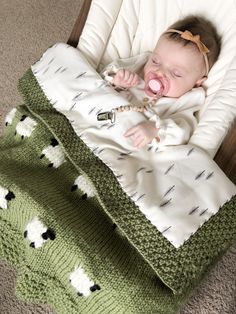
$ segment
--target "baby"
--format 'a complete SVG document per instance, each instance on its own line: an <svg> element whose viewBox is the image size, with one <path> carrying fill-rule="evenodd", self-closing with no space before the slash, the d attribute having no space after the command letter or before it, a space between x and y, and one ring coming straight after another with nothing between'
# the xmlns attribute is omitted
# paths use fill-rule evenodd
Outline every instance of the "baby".
<svg viewBox="0 0 236 314"><path fill-rule="evenodd" d="M131 138L136 148L141 148L155 140L159 143L167 139L166 145L174 145L186 143L189 139L193 130L193 124L190 120L194 118L194 113L199 110L203 98L199 96L199 104L193 96L192 99L196 105L191 104L191 97L189 97L189 106L180 106L180 101L176 101L192 90L200 87L207 78L209 71L219 56L221 45L221 40L215 28L209 21L204 18L195 16L189 16L175 23L160 36L155 48L142 68L137 74L128 67L119 67L119 61L114 74L114 65L112 75L110 80L113 86L117 89L135 91L134 87L138 87L143 81L142 89L144 96L149 100L155 101L158 106L160 105L159 111L145 121L134 126L127 130L124 135ZM178 106L181 112L187 111L186 121L183 121L184 114L182 114L182 119L176 114L178 110L172 111L172 117L164 115L165 121L162 120L163 113L161 101L164 97L172 99L168 104L172 106ZM111 68L110 64L105 72L107 74ZM171 128L173 134L168 134ZM201 96L204 89L201 88ZM164 102L166 107L166 99ZM168 135L170 139L168 142Z"/></svg>

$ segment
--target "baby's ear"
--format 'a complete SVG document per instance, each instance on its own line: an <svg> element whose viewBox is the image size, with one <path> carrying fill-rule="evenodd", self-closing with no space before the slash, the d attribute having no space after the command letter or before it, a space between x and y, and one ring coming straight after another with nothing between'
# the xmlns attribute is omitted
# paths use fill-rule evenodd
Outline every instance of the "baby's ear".
<svg viewBox="0 0 236 314"><path fill-rule="evenodd" d="M195 87L199 87L202 86L202 85L205 81L207 78L207 76L205 76L203 77L198 80L197 81L195 85Z"/></svg>

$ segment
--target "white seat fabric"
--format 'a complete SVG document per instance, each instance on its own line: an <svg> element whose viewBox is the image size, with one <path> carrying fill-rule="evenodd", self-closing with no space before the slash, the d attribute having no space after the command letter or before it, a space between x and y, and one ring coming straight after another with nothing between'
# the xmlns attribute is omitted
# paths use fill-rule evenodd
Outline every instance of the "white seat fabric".
<svg viewBox="0 0 236 314"><path fill-rule="evenodd" d="M199 122L189 142L205 150L213 157L217 151L236 115L236 4L236 0L229 0L222 2L222 0L175 0L177 1L169 0L93 0L85 26L79 42L78 47L85 55L93 66L99 70L109 63L113 60L119 58L127 58L145 52L152 51L161 33L177 20L189 14L200 14L211 20L216 26L222 38L222 50L219 59L210 71L208 79L205 84L207 91L207 96L205 104L199 113Z"/></svg>

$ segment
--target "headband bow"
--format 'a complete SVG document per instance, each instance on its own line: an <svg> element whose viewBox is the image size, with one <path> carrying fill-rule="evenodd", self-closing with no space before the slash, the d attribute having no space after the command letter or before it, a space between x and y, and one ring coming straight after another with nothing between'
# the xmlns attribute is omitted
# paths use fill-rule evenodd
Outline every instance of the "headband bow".
<svg viewBox="0 0 236 314"><path fill-rule="evenodd" d="M196 44L198 48L201 53L209 53L209 49L201 42L200 37L199 35L193 35L190 31L186 30L183 32L182 33L180 37L184 39L188 40Z"/></svg>

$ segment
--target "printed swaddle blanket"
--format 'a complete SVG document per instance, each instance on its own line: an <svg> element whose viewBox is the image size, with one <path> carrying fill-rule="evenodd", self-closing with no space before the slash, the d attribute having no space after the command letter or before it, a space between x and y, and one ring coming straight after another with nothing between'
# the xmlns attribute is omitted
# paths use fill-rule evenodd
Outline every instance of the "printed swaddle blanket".
<svg viewBox="0 0 236 314"><path fill-rule="evenodd" d="M200 227L227 201L236 193L236 188L208 155L198 148L191 145L168 146L159 150L151 145L141 150L135 150L132 146L132 142L126 139L123 135L129 127L147 119L144 113L129 111L117 114L115 124L109 121L97 121L97 114L109 111L116 107L129 104L127 100L111 88L90 65L85 58L79 51L64 44L57 44L48 50L37 63L32 66L32 71L54 108L66 116L77 134L84 142L114 173L122 188L135 203L150 222L177 248L183 244ZM197 90L185 96L183 102L190 101L199 95ZM219 190L219 181L221 185Z"/></svg>

